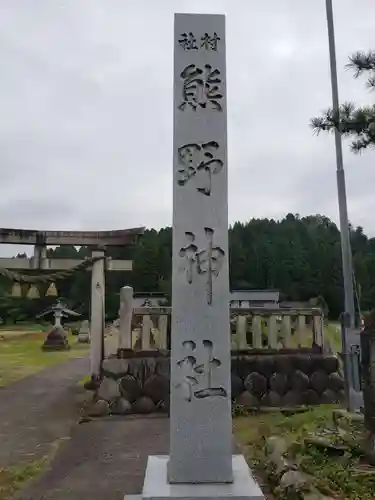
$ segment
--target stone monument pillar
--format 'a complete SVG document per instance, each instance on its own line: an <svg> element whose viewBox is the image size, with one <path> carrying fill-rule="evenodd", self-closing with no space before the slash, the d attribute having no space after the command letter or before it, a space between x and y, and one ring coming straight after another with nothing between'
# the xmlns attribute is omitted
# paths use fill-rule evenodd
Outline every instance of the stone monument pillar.
<svg viewBox="0 0 375 500"><path fill-rule="evenodd" d="M265 499L251 474L245 460L241 455L232 456L232 423L231 412L228 241L226 73L225 40L225 17L220 15L176 14L174 36L174 95L173 216L172 306L171 355L170 456L149 456L142 498L147 499L232 499L230 500Z"/></svg>
<svg viewBox="0 0 375 500"><path fill-rule="evenodd" d="M174 65L174 119L173 232L171 355L171 403L169 480L173 483L207 483L218 482L229 483L233 480L232 465L232 425L231 416L228 245L227 156L225 16L189 15L180 14L175 18Z"/></svg>

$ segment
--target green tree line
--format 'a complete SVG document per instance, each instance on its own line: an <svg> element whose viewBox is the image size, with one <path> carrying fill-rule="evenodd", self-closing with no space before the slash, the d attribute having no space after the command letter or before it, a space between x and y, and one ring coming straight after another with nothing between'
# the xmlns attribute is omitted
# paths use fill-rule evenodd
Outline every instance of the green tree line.
<svg viewBox="0 0 375 500"><path fill-rule="evenodd" d="M272 219L253 219L246 223L236 222L229 230L230 285L232 289L258 288L263 289L279 289L286 300L306 302L317 296L324 297L331 318L337 319L343 308L343 290L341 260L340 235L336 224L324 216L317 215L304 217L290 214L278 222ZM133 272L107 272L106 277L106 307L107 319L116 319L119 306L119 289L125 285L131 285L136 292L163 292L170 296L171 290L171 269L172 229L168 227L158 231L153 229L147 230L134 247L108 249L108 253L112 258L133 259ZM375 238L368 238L361 227L351 228L351 239L356 282L360 295L361 310L371 310L375 303ZM8 296L12 283L2 277L0 283L0 317L11 320L15 317L19 319L32 319L56 299L47 297L33 300L23 298L12 298ZM70 278L58 283L59 296L66 300L68 306L88 317L90 309L90 271L80 271ZM48 250L49 256L56 258L82 258L90 255L90 249L65 246Z"/></svg>

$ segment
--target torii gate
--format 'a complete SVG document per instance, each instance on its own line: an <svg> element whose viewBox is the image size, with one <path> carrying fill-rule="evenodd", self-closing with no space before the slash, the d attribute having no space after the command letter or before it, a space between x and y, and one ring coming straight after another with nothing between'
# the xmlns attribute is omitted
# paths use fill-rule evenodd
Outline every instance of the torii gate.
<svg viewBox="0 0 375 500"><path fill-rule="evenodd" d="M92 380L94 384L101 376L101 367L104 354L103 347L105 316L105 270L112 271L132 271L132 261L126 260L117 260L106 257L105 252L106 247L121 247L134 244L138 237L144 233L144 227L121 230L109 231L47 231L12 229L0 229L0 244L34 245L34 254L32 258L0 258L0 270L6 271L5 275L17 281L31 282L28 277L8 270L39 270L47 272L47 276L41 276L39 280L41 282L49 278L48 271L52 271L50 275L50 281L61 278L77 267L92 269L91 288L91 329L90 368ZM74 259L47 259L47 246L64 246L62 245L82 246L91 247L92 253L92 258L85 261ZM62 273L55 273L58 269Z"/></svg>

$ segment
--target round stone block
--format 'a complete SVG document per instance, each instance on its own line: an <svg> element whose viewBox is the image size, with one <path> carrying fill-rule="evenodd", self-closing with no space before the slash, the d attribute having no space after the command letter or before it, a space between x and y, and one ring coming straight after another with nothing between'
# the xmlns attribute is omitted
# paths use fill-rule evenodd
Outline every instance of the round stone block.
<svg viewBox="0 0 375 500"><path fill-rule="evenodd" d="M310 355L299 355L294 357L294 363L295 369L299 370L303 373L305 374L309 374L313 372L313 365L312 360Z"/></svg>
<svg viewBox="0 0 375 500"><path fill-rule="evenodd" d="M303 397L301 392L299 391L294 390L290 390L283 396L282 401L280 406L287 407L291 407L291 408L299 406L303 404Z"/></svg>
<svg viewBox="0 0 375 500"><path fill-rule="evenodd" d="M280 373L274 373L271 378L270 381L270 386L271 390L275 392L281 396L287 391L288 383L288 378L287 374L278 372Z"/></svg>
<svg viewBox="0 0 375 500"><path fill-rule="evenodd" d="M244 390L244 384L242 379L237 375L233 373L231 375L231 393L232 399L236 399Z"/></svg>
<svg viewBox="0 0 375 500"><path fill-rule="evenodd" d="M113 414L122 415L128 414L132 412L132 405L129 401L122 397L120 397L113 401L110 407L111 411Z"/></svg>
<svg viewBox="0 0 375 500"><path fill-rule="evenodd" d="M302 404L310 406L320 405L320 400L319 396L316 391L312 389L308 389L308 390L301 393L301 396Z"/></svg>
<svg viewBox="0 0 375 500"><path fill-rule="evenodd" d="M308 390L309 386L309 378L305 373L300 370L296 370L290 377L290 380L291 386L294 391L301 392Z"/></svg>
<svg viewBox="0 0 375 500"><path fill-rule="evenodd" d="M321 394L327 389L328 385L328 376L324 371L320 370L313 373L310 378L310 385L311 389L315 390L319 395Z"/></svg>
<svg viewBox="0 0 375 500"><path fill-rule="evenodd" d="M266 393L267 389L267 380L264 376L257 372L252 372L254 373L251 373L246 377L245 384L247 391L257 396L257 397L261 396Z"/></svg>
<svg viewBox="0 0 375 500"><path fill-rule="evenodd" d="M141 396L141 397L137 399L133 405L133 409L134 413L143 414L148 414L153 412L156 408L154 403L150 397L146 396Z"/></svg>
<svg viewBox="0 0 375 500"><path fill-rule="evenodd" d="M143 390L144 394L152 399L155 404L156 404L169 398L170 383L168 379L161 375L155 374L148 378L145 383Z"/></svg>
<svg viewBox="0 0 375 500"><path fill-rule="evenodd" d="M324 371L328 374L330 374L338 371L339 369L339 358L338 360L337 356L327 356L324 360Z"/></svg>
<svg viewBox="0 0 375 500"><path fill-rule="evenodd" d="M120 397L120 389L119 385L117 381L110 378L104 378L101 382L99 388L97 392L97 397L102 400L111 401L119 397Z"/></svg>
<svg viewBox="0 0 375 500"><path fill-rule="evenodd" d="M236 399L236 404L245 408L250 408L259 407L259 399L248 391L244 391L243 393L239 395Z"/></svg>
<svg viewBox="0 0 375 500"><path fill-rule="evenodd" d="M102 400L98 400L89 408L88 412L88 416L93 417L105 416L109 414L109 403L106 401Z"/></svg>
<svg viewBox="0 0 375 500"><path fill-rule="evenodd" d="M321 402L324 404L335 404L340 402L339 399L340 399L338 393L333 391L330 389L326 389L323 393L321 397Z"/></svg>
<svg viewBox="0 0 375 500"><path fill-rule="evenodd" d="M102 367L104 372L113 378L120 378L126 375L128 371L128 360L124 359L114 358L108 358L103 361Z"/></svg>
<svg viewBox="0 0 375 500"><path fill-rule="evenodd" d="M263 395L260 402L260 405L263 406L277 407L281 406L281 397L278 393L273 391L269 391L268 393Z"/></svg>
<svg viewBox="0 0 375 500"><path fill-rule="evenodd" d="M335 392L339 391L344 390L345 386L345 384L344 380L341 375L337 372L330 373L328 377L328 388Z"/></svg>
<svg viewBox="0 0 375 500"><path fill-rule="evenodd" d="M120 383L120 391L122 396L126 399L132 403L138 398L141 393L141 388L139 383L137 379L132 375L128 374L121 378Z"/></svg>

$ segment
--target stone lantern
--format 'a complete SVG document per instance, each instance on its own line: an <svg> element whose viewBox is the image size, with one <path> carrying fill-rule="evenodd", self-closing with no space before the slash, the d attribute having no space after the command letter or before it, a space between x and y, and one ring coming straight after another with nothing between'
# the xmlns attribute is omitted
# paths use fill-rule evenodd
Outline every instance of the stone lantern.
<svg viewBox="0 0 375 500"><path fill-rule="evenodd" d="M45 341L41 349L45 351L58 350L65 350L70 348L68 342L67 335L63 327L61 322L62 318L70 316L77 317L81 315L69 309L58 300L57 303L51 307L47 309L42 313L37 316L38 318L49 315L53 315L54 319L54 324L52 328L49 332Z"/></svg>

